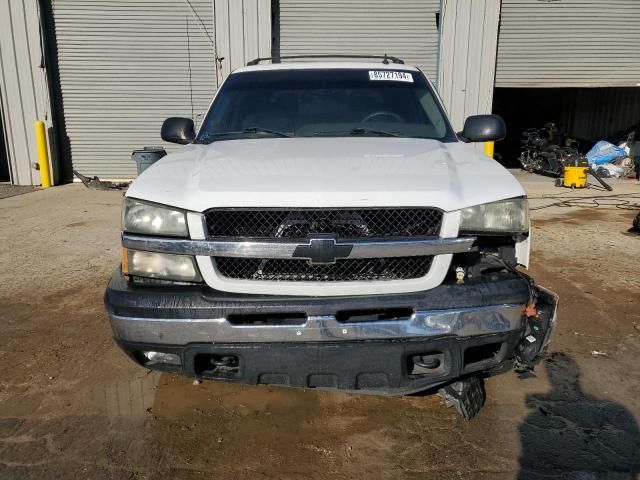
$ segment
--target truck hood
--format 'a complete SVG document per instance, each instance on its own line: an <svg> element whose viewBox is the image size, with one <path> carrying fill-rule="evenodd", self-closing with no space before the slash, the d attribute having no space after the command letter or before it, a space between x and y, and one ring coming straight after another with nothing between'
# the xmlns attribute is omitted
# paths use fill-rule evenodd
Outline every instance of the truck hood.
<svg viewBox="0 0 640 480"><path fill-rule="evenodd" d="M188 145L158 161L134 181L127 192L127 196L200 212L215 207L304 207L431 206L450 211L478 204L525 195L522 186L506 169L471 146L463 143L444 143L434 140L384 137L334 138L284 138L218 141L208 145Z"/></svg>

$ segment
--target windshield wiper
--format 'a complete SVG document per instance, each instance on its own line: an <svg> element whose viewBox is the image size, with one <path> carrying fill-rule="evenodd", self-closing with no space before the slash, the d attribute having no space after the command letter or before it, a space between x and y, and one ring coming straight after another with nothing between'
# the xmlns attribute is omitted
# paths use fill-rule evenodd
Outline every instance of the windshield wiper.
<svg viewBox="0 0 640 480"><path fill-rule="evenodd" d="M265 128L259 127L250 127L243 129L242 133L265 133L272 134L277 136L289 138L293 136L292 135L282 132Z"/></svg>
<svg viewBox="0 0 640 480"><path fill-rule="evenodd" d="M274 135L282 137L292 137L288 134L283 132L260 127L249 127L239 131L219 132L215 132L208 135L214 136L233 135L237 135L245 133L265 133Z"/></svg>
<svg viewBox="0 0 640 480"><path fill-rule="evenodd" d="M343 136L347 135L351 136L364 135L369 134L382 136L399 137L400 135L392 132L381 130L366 128L362 127L358 127L351 130L345 131L333 131L317 132L312 135L317 136Z"/></svg>
<svg viewBox="0 0 640 480"><path fill-rule="evenodd" d="M218 132L206 133L202 143L209 143L210 137L226 136L235 135L241 135L245 133L264 133L276 136L290 138L292 135L282 132L265 128L259 127L249 127L239 131Z"/></svg>

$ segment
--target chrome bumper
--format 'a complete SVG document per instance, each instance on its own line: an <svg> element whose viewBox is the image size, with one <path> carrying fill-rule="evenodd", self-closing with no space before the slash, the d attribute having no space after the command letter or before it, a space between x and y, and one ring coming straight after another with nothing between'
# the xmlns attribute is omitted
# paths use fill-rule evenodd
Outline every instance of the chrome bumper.
<svg viewBox="0 0 640 480"><path fill-rule="evenodd" d="M417 311L410 318L403 320L345 323L338 322L334 316L309 316L303 325L233 325L224 318L202 319L163 319L128 317L109 314L114 337L121 341L153 344L184 345L191 343L257 343L280 342L325 342L367 340L382 340L428 338L449 335L461 337L507 332L523 328L523 305L508 304L470 308L428 311Z"/></svg>

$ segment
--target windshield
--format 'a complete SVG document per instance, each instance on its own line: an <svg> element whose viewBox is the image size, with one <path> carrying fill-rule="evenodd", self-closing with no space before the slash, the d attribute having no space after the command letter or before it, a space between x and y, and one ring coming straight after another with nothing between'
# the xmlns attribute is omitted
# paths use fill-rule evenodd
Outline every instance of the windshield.
<svg viewBox="0 0 640 480"><path fill-rule="evenodd" d="M443 141L456 141L455 136L429 84L420 72L400 70L334 69L310 69L306 70L265 70L232 74L223 85L206 117L198 136L197 143L210 143L214 141L248 138L346 136L389 136L436 139Z"/></svg>

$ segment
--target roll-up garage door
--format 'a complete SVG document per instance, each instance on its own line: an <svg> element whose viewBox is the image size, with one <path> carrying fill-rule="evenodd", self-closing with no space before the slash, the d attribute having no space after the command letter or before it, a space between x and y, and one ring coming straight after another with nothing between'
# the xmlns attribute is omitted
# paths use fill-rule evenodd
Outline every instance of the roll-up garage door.
<svg viewBox="0 0 640 480"><path fill-rule="evenodd" d="M559 1L523 0L502 0L501 19L498 47L496 79L496 87L591 87L636 86L640 83L640 0L563 0Z"/></svg>
<svg viewBox="0 0 640 480"><path fill-rule="evenodd" d="M296 0L280 0L280 55L329 54L387 54L397 56L420 68L435 82L437 69L438 45L438 32L436 22L436 15L439 10L440 0L352 0L348 1Z"/></svg>
<svg viewBox="0 0 640 480"><path fill-rule="evenodd" d="M135 164L130 160L131 151L142 146L164 145L168 151L176 147L162 143L159 132L163 121L168 116L192 117L197 124L205 112L216 89L213 19L213 1L207 0L53 0L53 7L64 115L73 168L84 174L110 178L131 178L136 174Z"/></svg>

